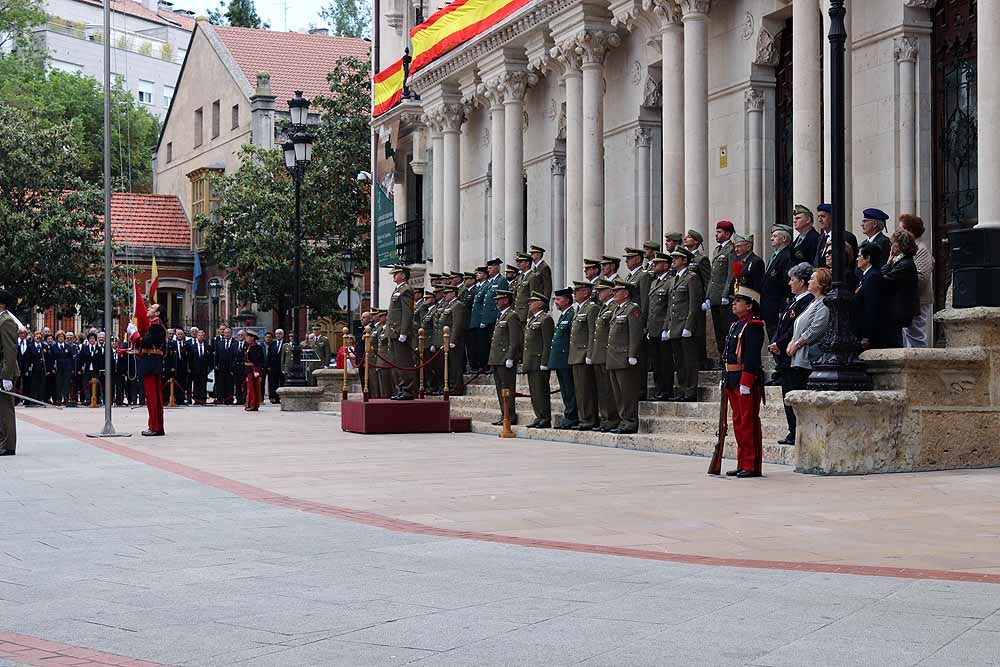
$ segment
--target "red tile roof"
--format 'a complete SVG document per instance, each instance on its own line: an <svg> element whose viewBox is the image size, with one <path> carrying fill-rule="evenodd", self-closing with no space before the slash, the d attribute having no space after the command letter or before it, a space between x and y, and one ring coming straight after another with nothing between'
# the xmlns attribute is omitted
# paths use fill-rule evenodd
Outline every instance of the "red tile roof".
<svg viewBox="0 0 1000 667"><path fill-rule="evenodd" d="M167 247L191 249L191 231L187 217L177 195L126 193L112 193L112 238L117 243L133 246L156 247Z"/></svg>
<svg viewBox="0 0 1000 667"><path fill-rule="evenodd" d="M293 97L295 90L302 90L308 98L330 93L327 75L343 57L351 56L368 61L371 42L362 39L220 26L211 26L231 53L252 88L256 86L257 73L269 72L272 92L276 97L276 109L287 110L287 101Z"/></svg>
<svg viewBox="0 0 1000 667"><path fill-rule="evenodd" d="M196 20L188 16L181 15L169 10L159 9L157 15L166 20L177 23L182 30L193 31L196 24Z"/></svg>
<svg viewBox="0 0 1000 667"><path fill-rule="evenodd" d="M155 12L148 9L135 0L111 0L111 11L132 16L163 25L168 24L186 30L194 30L194 22L189 18L177 15L172 12L160 10ZM103 7L105 3L101 0L82 0L89 4ZM187 26L185 22L191 22Z"/></svg>

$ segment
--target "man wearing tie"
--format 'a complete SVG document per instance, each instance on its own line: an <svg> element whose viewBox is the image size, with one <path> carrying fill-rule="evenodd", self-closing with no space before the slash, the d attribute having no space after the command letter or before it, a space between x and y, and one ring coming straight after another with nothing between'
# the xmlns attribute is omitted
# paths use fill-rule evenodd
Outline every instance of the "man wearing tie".
<svg viewBox="0 0 1000 667"><path fill-rule="evenodd" d="M204 331L198 331L196 340L191 345L188 360L188 371L193 387L193 401L195 405L206 405L206 392L208 371L212 368L212 351L206 342Z"/></svg>
<svg viewBox="0 0 1000 667"><path fill-rule="evenodd" d="M269 345L266 357L268 390L268 396L271 403L276 404L280 403L280 398L277 392L278 388L284 385L284 377L282 367L282 361L287 343L284 338L284 331L281 329L276 329L274 339Z"/></svg>
<svg viewBox="0 0 1000 667"><path fill-rule="evenodd" d="M232 339L232 331L227 327L222 330L222 336L217 342L212 357L215 378L214 385L214 390L216 394L215 404L232 405L234 392L232 378L232 369L234 341Z"/></svg>
<svg viewBox="0 0 1000 667"><path fill-rule="evenodd" d="M174 340L170 342L175 363L174 374L176 396L175 397L176 402L180 404L188 404L190 400L190 383L188 369L188 346L185 338L185 334L183 328L178 328Z"/></svg>
<svg viewBox="0 0 1000 667"><path fill-rule="evenodd" d="M91 331L87 336L87 341L81 348L78 360L84 404L89 404L91 400L92 379L98 378L99 372L103 358L103 351L97 343L97 335ZM97 393L99 404L101 394L100 383L98 383Z"/></svg>
<svg viewBox="0 0 1000 667"><path fill-rule="evenodd" d="M232 363L231 372L233 391L237 404L244 404L246 396L245 368L244 364L246 360L245 355L247 345L245 331L241 329L237 331L236 339L232 343Z"/></svg>

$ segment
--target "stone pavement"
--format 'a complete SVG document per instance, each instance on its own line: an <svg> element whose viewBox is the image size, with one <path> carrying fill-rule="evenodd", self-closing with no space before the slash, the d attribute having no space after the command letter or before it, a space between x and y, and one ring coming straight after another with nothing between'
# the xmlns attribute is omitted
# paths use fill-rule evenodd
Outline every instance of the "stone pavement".
<svg viewBox="0 0 1000 667"><path fill-rule="evenodd" d="M175 665L510 665L996 665L1000 659L1000 585L965 582L700 565L512 545L391 530L308 511L275 505L275 497L234 484L240 495L219 489L221 478L206 476L204 484L130 458L21 421L21 455L0 460L0 464L0 664L73 664L73 660L38 655L72 656L74 650L89 649L85 664L130 664L126 658ZM161 441L132 440L129 447L160 451L171 446ZM231 436L231 455L245 454L249 440ZM193 432L183 447L205 447ZM43 639L47 648L13 651ZM212 429L202 422L199 431L211 440ZM284 440L271 446L295 447Z"/></svg>

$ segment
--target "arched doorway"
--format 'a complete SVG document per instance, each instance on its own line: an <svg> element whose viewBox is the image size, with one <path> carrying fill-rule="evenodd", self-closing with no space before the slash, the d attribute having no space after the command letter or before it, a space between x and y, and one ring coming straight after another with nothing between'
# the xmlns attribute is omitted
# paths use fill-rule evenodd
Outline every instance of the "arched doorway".
<svg viewBox="0 0 1000 667"><path fill-rule="evenodd" d="M792 83L792 19L788 18L777 38L779 53L778 65L775 69L775 183L775 220L783 224L790 224L792 219L793 201L792 158L793 152L792 115L793 92Z"/></svg>

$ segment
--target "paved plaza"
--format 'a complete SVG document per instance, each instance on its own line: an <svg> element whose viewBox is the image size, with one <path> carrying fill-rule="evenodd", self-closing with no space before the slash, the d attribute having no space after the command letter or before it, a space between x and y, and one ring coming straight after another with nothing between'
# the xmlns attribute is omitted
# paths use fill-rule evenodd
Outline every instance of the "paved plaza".
<svg viewBox="0 0 1000 667"><path fill-rule="evenodd" d="M98 410L19 410L19 456L0 460L0 665L491 665L1000 665L1000 472L990 470L853 478L812 478L772 465L761 480L730 481L708 478L705 459L474 435L373 437L344 434L332 415L281 413L271 406L255 416L224 407L168 411L166 438L95 440L82 436L104 423ZM116 427L138 433L144 414L115 410Z"/></svg>

